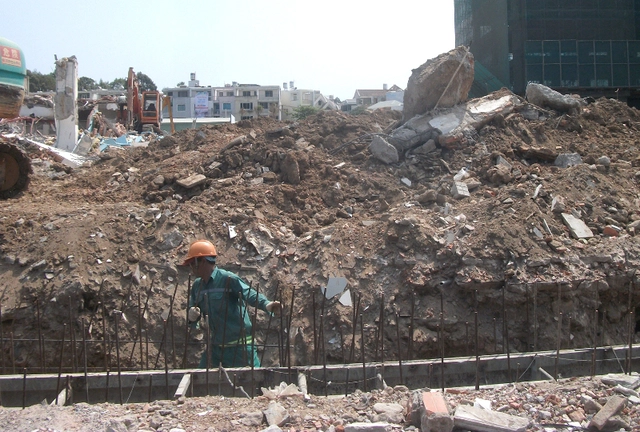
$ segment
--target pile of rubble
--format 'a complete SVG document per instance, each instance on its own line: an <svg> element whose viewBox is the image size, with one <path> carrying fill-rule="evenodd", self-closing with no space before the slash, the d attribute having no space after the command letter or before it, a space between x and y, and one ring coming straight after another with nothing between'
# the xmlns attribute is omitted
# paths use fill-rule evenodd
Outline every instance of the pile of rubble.
<svg viewBox="0 0 640 432"><path fill-rule="evenodd" d="M193 239L212 238L218 250L220 266L236 272L267 296L287 304L283 332L296 338L290 365L301 366L320 361L338 364L349 361L349 348L370 360L426 359L447 356L479 354L615 345L635 342L639 249L636 237L640 224L640 152L640 113L619 100L562 97L540 88L525 101L504 89L486 97L458 103L456 97L433 98L427 112L403 121L395 111L380 110L358 116L326 111L298 122L285 124L266 118L151 137L144 147L92 146L87 155L90 162L72 169L64 159L22 140L36 170L28 191L4 204L0 224L2 331L16 340L6 361L15 367L36 370L59 356L59 344L32 344L33 338L56 341L65 330L81 341L82 324L117 310L130 319L122 337L135 341L140 321L153 341L161 341L166 320L183 327L189 274L178 266ZM116 338L113 320L103 327L93 326L86 335L93 342ZM97 342L88 357L89 367L102 367L109 353ZM137 368L131 345L124 345L121 368ZM347 283L329 299L325 290L331 278L343 278ZM263 341L269 336L267 318L259 314L256 338ZM275 348L264 348L265 366L282 363ZM469 322L478 314L478 345L469 341ZM160 343L151 343L149 356L161 358ZM453 85L437 85L464 93L465 80ZM190 342L202 343L203 332L192 332ZM194 364L200 352L189 352L185 363ZM327 343L318 361L319 333ZM438 65L427 64L413 72L418 83L420 72ZM67 365L79 361L66 349ZM184 332L177 331L176 342L184 344ZM144 315L136 306L139 300L146 302ZM39 327L33 316L47 316ZM322 311L324 329L316 329ZM379 340L388 350L378 354Z"/></svg>

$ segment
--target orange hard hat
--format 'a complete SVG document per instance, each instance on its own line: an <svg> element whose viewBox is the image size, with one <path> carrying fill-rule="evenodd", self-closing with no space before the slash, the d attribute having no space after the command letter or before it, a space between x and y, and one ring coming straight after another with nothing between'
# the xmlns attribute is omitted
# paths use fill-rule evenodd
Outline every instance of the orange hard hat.
<svg viewBox="0 0 640 432"><path fill-rule="evenodd" d="M217 252L215 246L211 242L207 240L196 240L190 245L187 256L185 260L182 265L187 266L192 259L200 257L217 257Z"/></svg>

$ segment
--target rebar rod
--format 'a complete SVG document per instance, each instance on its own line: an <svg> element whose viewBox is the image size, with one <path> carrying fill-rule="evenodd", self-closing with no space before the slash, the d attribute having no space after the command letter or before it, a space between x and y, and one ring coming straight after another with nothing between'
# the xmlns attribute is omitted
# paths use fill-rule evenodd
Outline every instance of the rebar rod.
<svg viewBox="0 0 640 432"><path fill-rule="evenodd" d="M479 383L480 367L479 344L479 331L478 312L476 311L474 312L475 330L475 347L476 366L475 389L479 391Z"/></svg>
<svg viewBox="0 0 640 432"><path fill-rule="evenodd" d="M288 376L289 383L293 382L292 381L291 372L291 340L292 322L296 290L295 285L292 290L291 301L289 312L288 322L287 341L287 348L286 350L287 354Z"/></svg>
<svg viewBox="0 0 640 432"><path fill-rule="evenodd" d="M398 356L399 372L400 384L402 385L404 381L403 382L402 364L401 347L400 332L400 328L399 315L397 311L396 314L396 334L397 340Z"/></svg>
<svg viewBox="0 0 640 432"><path fill-rule="evenodd" d="M317 341L318 343L317 335L316 314L317 314L316 307L316 297L315 290L313 290L312 299L312 315L313 337L313 350L314 358L317 362Z"/></svg>
<svg viewBox="0 0 640 432"><path fill-rule="evenodd" d="M140 369L143 370L144 368L143 343L142 336L142 321L143 317L142 315L141 298L141 294L142 293L138 292L138 336L139 340L140 362ZM135 349L135 342L132 351L132 356Z"/></svg>
<svg viewBox="0 0 640 432"><path fill-rule="evenodd" d="M141 355L140 359L141 365L140 369L143 370L142 347L142 315L141 298L141 294L139 290L138 294L138 298L137 307L138 311L137 315L138 317L137 322L138 320L138 325L137 336L133 338L133 344L130 355L129 359L129 363L133 363L133 358L136 350L136 346L138 338L140 339L140 349Z"/></svg>
<svg viewBox="0 0 640 432"><path fill-rule="evenodd" d="M186 298L187 300L187 304L185 316L185 342L183 360L182 365L183 370L186 366L188 351L188 342L190 338L190 334L191 326L189 322L189 313L191 298L190 300L191 292L191 274L188 278L187 290L187 294Z"/></svg>
<svg viewBox="0 0 640 432"><path fill-rule="evenodd" d="M632 359L633 337L633 330L632 326L633 318L633 311L631 310L629 311L628 330L628 347L629 345L628 357L627 374L631 376L632 370Z"/></svg>
<svg viewBox="0 0 640 432"><path fill-rule="evenodd" d="M255 394L255 362L253 356L257 356L255 344L255 335L257 324L258 311L259 299L259 283L256 288L256 301L254 309L254 315L252 324L251 347L252 356L251 363L251 399L253 399Z"/></svg>
<svg viewBox="0 0 640 432"><path fill-rule="evenodd" d="M123 403L122 383L121 376L120 350L119 341L119 317L122 312L120 311L114 311L115 340L116 342L116 361L118 378L119 400L120 405L124 404Z"/></svg>
<svg viewBox="0 0 640 432"><path fill-rule="evenodd" d="M87 365L88 360L87 357L87 344L86 333L85 322L82 318L82 328L83 358L83 362L85 386L85 394L86 402L90 404L89 395L89 389Z"/></svg>
<svg viewBox="0 0 640 432"><path fill-rule="evenodd" d="M44 340L42 335L41 316L39 303L39 299L40 298L36 297L36 309L38 332L38 344L39 354L41 365L40 369L43 374L45 370L44 353ZM4 351L3 353L3 374L4 372ZM2 336L0 333L0 338ZM0 309L1 311L1 306Z"/></svg>
<svg viewBox="0 0 640 432"><path fill-rule="evenodd" d="M22 409L24 410L26 407L26 392L27 374L27 370L26 366L23 370L23 379L22 398Z"/></svg>
<svg viewBox="0 0 640 432"><path fill-rule="evenodd" d="M537 300L538 284L537 282L534 286L533 305L533 322L534 326L533 333L533 351L536 352L537 350L538 323L537 312Z"/></svg>
<svg viewBox="0 0 640 432"><path fill-rule="evenodd" d="M467 320L465 323L465 339L466 347L465 349L467 356L470 351L469 346L470 348L469 335L469 323Z"/></svg>
<svg viewBox="0 0 640 432"><path fill-rule="evenodd" d="M10 353L12 361L12 373L16 375L16 367L15 350L14 335L13 331L11 332L10 333L10 341L11 345L10 349Z"/></svg>
<svg viewBox="0 0 640 432"><path fill-rule="evenodd" d="M444 349L443 332L442 327L443 317L442 319L443 314L440 312L440 320L441 324L436 325L436 329L438 336L438 343L440 347L440 353L441 373L441 389L444 393Z"/></svg>
<svg viewBox="0 0 640 432"><path fill-rule="evenodd" d="M495 317L493 319L493 326L494 344L494 353L498 354L498 349L497 330L497 321Z"/></svg>
<svg viewBox="0 0 640 432"><path fill-rule="evenodd" d="M529 284L525 284L526 291L525 306L526 322L526 328L529 329L530 327L529 306L530 301ZM527 332L527 343L526 345L527 351L530 347L530 332Z"/></svg>
<svg viewBox="0 0 640 432"><path fill-rule="evenodd" d="M264 345L260 361L261 361L261 365L263 363L266 350L267 346L267 342L270 331L272 316L270 313L268 319L267 329L265 334ZM275 293L273 298L278 300L279 282L278 280L276 283L276 288ZM282 310L281 313L279 314L282 314Z"/></svg>
<svg viewBox="0 0 640 432"><path fill-rule="evenodd" d="M165 379L165 383L166 399L168 400L170 399L169 392L169 385L168 364L168 354L167 352L169 343L165 343L164 348L164 361ZM164 325L164 329L165 335L166 336L167 328L166 321L165 321Z"/></svg>
<svg viewBox="0 0 640 432"><path fill-rule="evenodd" d="M360 320L361 342L361 351L363 370L363 391L367 393L366 370L365 352L364 345L365 345L364 340L364 335L363 316L361 312L360 315Z"/></svg>
<svg viewBox="0 0 640 432"><path fill-rule="evenodd" d="M206 320L206 380L207 396L211 395L210 394L210 389L209 374L211 362L212 361L211 356L211 331L209 323L209 307L208 294L204 292L204 299L207 311ZM219 392L220 394L220 387Z"/></svg>
<svg viewBox="0 0 640 432"><path fill-rule="evenodd" d="M324 383L325 397L329 396L328 395L328 390L327 369L327 358L325 349L326 347L325 343L324 326L324 319L323 315L320 315L321 327L321 339L322 349L323 371L323 377Z"/></svg>
<svg viewBox="0 0 640 432"><path fill-rule="evenodd" d="M353 363L355 359L355 342L357 326L357 322L358 314L361 312L359 311L361 295L359 294L358 293L358 297L354 311L353 318L352 322L353 326L352 332L353 330L350 358L350 363Z"/></svg>
<svg viewBox="0 0 640 432"><path fill-rule="evenodd" d="M59 389L62 370L64 351L64 344L65 340L66 328L67 324L65 323L63 326L61 342L60 347L60 355L58 373L57 377L56 392L56 400L55 398L56 406L58 403L59 393L60 389Z"/></svg>
<svg viewBox="0 0 640 432"><path fill-rule="evenodd" d="M410 320L409 329L408 356L408 360L413 360L413 341L414 323L415 301L415 292L416 291L412 290L411 299L411 305Z"/></svg>
<svg viewBox="0 0 640 432"><path fill-rule="evenodd" d="M173 305L179 284L177 281L176 283L172 297L171 296L167 319L163 320L163 327L165 327L163 330L163 337L159 348L154 367L154 369L157 369L159 361L160 354L163 350L164 345L169 343L167 338L167 334L166 327L168 326L169 318L172 314L173 309ZM166 357L164 361L167 361Z"/></svg>
<svg viewBox="0 0 640 432"><path fill-rule="evenodd" d="M559 312L557 330L557 343L556 354L554 364L554 377L557 381L558 377L559 359L559 355L561 347L561 336L562 320L563 316L562 312Z"/></svg>
<svg viewBox="0 0 640 432"><path fill-rule="evenodd" d="M379 320L380 324L379 329L380 327L380 358L383 365L382 370L382 377L384 380L384 294L385 293L381 294L380 309L380 316Z"/></svg>
<svg viewBox="0 0 640 432"><path fill-rule="evenodd" d="M69 323L70 327L69 328L71 349L72 365L72 369L74 373L78 371L77 368L77 356L75 331L75 327L72 314L72 300L70 295L69 297L69 306L68 313Z"/></svg>
<svg viewBox="0 0 640 432"><path fill-rule="evenodd" d="M591 376L595 376L596 364L597 339L598 317L599 313L597 307L596 308L594 312L593 343L592 357Z"/></svg>

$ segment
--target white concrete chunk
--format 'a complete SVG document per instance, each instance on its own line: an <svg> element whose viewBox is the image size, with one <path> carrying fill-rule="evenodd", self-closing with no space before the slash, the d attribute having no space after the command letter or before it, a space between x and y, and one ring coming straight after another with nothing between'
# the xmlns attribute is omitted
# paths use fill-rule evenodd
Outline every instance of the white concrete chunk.
<svg viewBox="0 0 640 432"><path fill-rule="evenodd" d="M195 174L185 179L181 179L177 181L177 184L187 189L189 189L199 185L205 182L206 178L207 177L201 174Z"/></svg>
<svg viewBox="0 0 640 432"><path fill-rule="evenodd" d="M456 428L464 429L481 432L525 432L530 422L529 419L506 414L495 411L489 411L471 406L461 405L457 407L454 416L454 424Z"/></svg>
<svg viewBox="0 0 640 432"><path fill-rule="evenodd" d="M468 197L470 196L466 183L462 182L454 182L454 183L451 189L451 193L454 198L457 199Z"/></svg>
<svg viewBox="0 0 640 432"><path fill-rule="evenodd" d="M593 233L583 221L570 214L562 213L562 217L564 222L567 226L571 232L575 239L589 238L593 237Z"/></svg>

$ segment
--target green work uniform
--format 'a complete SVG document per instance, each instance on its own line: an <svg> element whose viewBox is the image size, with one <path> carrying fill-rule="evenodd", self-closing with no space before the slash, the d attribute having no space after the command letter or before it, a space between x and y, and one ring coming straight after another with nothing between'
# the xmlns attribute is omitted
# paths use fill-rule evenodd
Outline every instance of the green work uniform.
<svg viewBox="0 0 640 432"><path fill-rule="evenodd" d="M269 301L266 297L253 289L234 273L215 267L207 283L203 285L201 278L197 278L193 283L189 303L190 307L195 306L199 307L202 314L208 317L208 323L210 331L210 354L211 358L210 367L217 367L221 362L224 367L260 366L256 347L252 337L252 324L250 315L245 304L256 306L266 312L266 307ZM208 354L206 348L199 364L199 368L206 368Z"/></svg>

